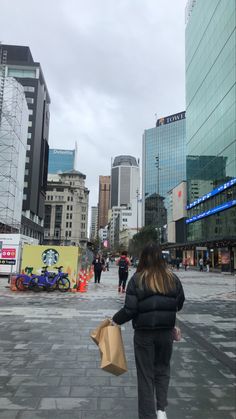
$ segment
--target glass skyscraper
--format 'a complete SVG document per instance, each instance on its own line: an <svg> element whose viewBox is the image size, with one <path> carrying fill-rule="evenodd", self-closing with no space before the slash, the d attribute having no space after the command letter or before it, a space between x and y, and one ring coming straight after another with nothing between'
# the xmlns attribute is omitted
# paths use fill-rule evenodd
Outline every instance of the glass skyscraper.
<svg viewBox="0 0 236 419"><path fill-rule="evenodd" d="M156 127L145 130L143 136L143 202L143 226L151 225L160 228L167 224L167 204L166 200L168 192L179 183L186 179L186 143L185 120L185 111L177 114L171 115L157 120Z"/></svg>
<svg viewBox="0 0 236 419"><path fill-rule="evenodd" d="M207 253L200 256L209 257L209 249L212 253L212 263L221 265L222 259L220 248L225 252L229 251L232 260L232 248L236 243L236 101L236 34L235 30L236 12L236 5L235 0L220 0L214 1L197 0L189 1L187 6L186 39L186 128L187 150L187 172L188 208L187 230L188 241L197 242L202 246L206 245ZM218 246L217 253L214 246Z"/></svg>

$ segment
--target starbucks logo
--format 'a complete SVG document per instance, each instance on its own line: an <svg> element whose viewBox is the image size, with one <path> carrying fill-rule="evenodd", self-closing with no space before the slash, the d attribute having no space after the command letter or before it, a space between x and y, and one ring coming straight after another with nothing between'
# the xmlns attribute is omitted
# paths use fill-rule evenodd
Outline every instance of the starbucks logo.
<svg viewBox="0 0 236 419"><path fill-rule="evenodd" d="M59 258L59 254L56 250L52 249L46 249L42 254L42 260L45 265L50 266L51 266L57 263Z"/></svg>

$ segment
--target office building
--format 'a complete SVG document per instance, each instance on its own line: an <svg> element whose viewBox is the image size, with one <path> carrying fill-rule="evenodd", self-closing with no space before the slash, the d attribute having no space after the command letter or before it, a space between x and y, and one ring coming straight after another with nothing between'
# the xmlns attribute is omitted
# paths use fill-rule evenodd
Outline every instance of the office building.
<svg viewBox="0 0 236 419"><path fill-rule="evenodd" d="M157 120L156 127L145 130L143 136L143 165L142 169L143 173L143 189L143 226L152 225L157 228L159 240L165 241L165 231L167 220L167 206L166 199L170 190L186 178L186 142L185 119L185 111L179 113L164 117Z"/></svg>
<svg viewBox="0 0 236 419"><path fill-rule="evenodd" d="M21 222L21 233L43 241L44 208L44 204L47 184L48 160L48 146L49 124L50 115L49 110L50 99L46 84L40 64L34 61L29 47L25 46L18 46L1 44L1 49L5 59L5 73L6 77L14 77L23 87L28 107L29 114L25 171L24 181L23 208Z"/></svg>
<svg viewBox="0 0 236 419"><path fill-rule="evenodd" d="M0 93L0 232L5 233L19 233L21 228L21 215L23 196L25 167L27 143L28 121L29 115L23 87L13 77L4 77L0 77L0 84L1 88Z"/></svg>
<svg viewBox="0 0 236 419"><path fill-rule="evenodd" d="M139 161L136 160L136 158L128 155L122 155L114 158L112 165L111 172L111 209L113 206L120 207L118 206L128 205L131 203L132 199L134 199L140 190L140 174Z"/></svg>
<svg viewBox="0 0 236 419"><path fill-rule="evenodd" d="M44 239L44 244L65 245L83 245L87 240L88 214L88 204L89 192L85 185L86 176L78 171L73 170L58 175L57 180L48 181L48 183L45 206Z"/></svg>
<svg viewBox="0 0 236 419"><path fill-rule="evenodd" d="M105 227L108 223L108 212L110 205L110 197L111 177L109 176L99 176L99 187L98 208L98 221L97 226L98 230Z"/></svg>
<svg viewBox="0 0 236 419"><path fill-rule="evenodd" d="M187 240L195 247L195 263L197 264L200 257L211 259L211 265L226 270L233 269L236 265L236 34L235 30L236 10L235 0L220 0L216 2L212 1L197 0L188 2L186 13L186 118L187 160Z"/></svg>
<svg viewBox="0 0 236 419"><path fill-rule="evenodd" d="M76 144L75 149L71 150L59 149L49 149L49 153L48 172L50 174L57 174L70 171L71 170L75 170L76 168L77 150L77 146Z"/></svg>
<svg viewBox="0 0 236 419"><path fill-rule="evenodd" d="M91 209L91 216L90 233L90 240L93 241L97 238L97 234L98 228L97 230L98 220L98 207L96 206L92 206Z"/></svg>

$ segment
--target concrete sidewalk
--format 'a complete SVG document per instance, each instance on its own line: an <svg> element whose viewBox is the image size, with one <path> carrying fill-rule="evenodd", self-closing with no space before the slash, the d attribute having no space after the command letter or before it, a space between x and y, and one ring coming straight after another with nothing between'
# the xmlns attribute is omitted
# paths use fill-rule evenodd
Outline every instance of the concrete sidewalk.
<svg viewBox="0 0 236 419"><path fill-rule="evenodd" d="M61 419L137 419L137 400L136 373L133 352L131 324L126 324L122 327L129 372L117 378L99 369L99 351L89 336L91 330L106 316L110 316L123 305L124 295L117 294L117 268L113 267L109 272L103 273L101 286L90 282L87 294L54 294L13 293L6 289L4 281L0 283L0 419L31 419L55 417ZM182 342L175 343L172 361L172 375L169 393L168 419L187 419L194 418L215 419L219 418L230 419L235 418L235 402L233 366L236 358L234 329L235 323L235 278L230 276L209 274L190 271L180 271L179 275L183 283L187 299L183 310L179 316L183 333Z"/></svg>

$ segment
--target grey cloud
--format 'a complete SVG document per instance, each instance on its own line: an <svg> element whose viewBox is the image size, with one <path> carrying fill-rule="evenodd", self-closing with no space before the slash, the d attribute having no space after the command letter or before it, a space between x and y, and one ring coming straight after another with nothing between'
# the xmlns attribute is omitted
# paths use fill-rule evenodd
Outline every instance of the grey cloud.
<svg viewBox="0 0 236 419"><path fill-rule="evenodd" d="M110 174L111 156L126 153L141 157L142 132L155 125L155 112L159 116L167 115L184 109L185 98L184 87L184 16L185 0L67 0L41 0L40 6L31 0L24 0L12 2L1 0L1 14L4 18L1 24L3 42L30 46L34 59L41 63L52 101L51 108L50 145L54 147L73 147L76 139L78 141L79 169L87 175L87 184L91 192L90 205L97 204L97 184L99 174Z"/></svg>

